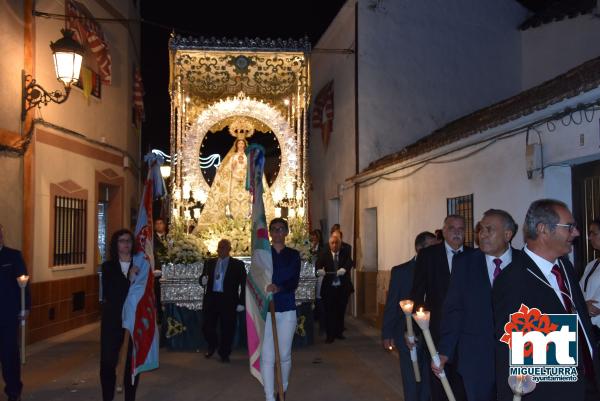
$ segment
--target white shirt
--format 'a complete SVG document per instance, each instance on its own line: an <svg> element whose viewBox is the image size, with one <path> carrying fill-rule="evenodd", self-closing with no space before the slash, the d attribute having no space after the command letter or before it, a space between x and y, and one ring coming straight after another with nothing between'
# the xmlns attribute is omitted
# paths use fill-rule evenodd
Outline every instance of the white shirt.
<svg viewBox="0 0 600 401"><path fill-rule="evenodd" d="M121 270L123 274L126 278L128 277L128 273L131 262L128 262L120 261Z"/></svg>
<svg viewBox="0 0 600 401"><path fill-rule="evenodd" d="M525 246L523 250L536 264L540 269L554 290L558 298L565 307L562 295L555 276L551 272L551 270L555 264L558 265L558 260L551 262L548 261L534 253ZM595 352L591 345L591 344L580 317L578 317L578 322L586 338L586 342L590 351L590 354L593 356ZM565 270L564 274L566 283L565 284L572 294L571 285ZM573 311L574 313L578 313L580 311ZM587 313L587 308L585 312Z"/></svg>
<svg viewBox="0 0 600 401"><path fill-rule="evenodd" d="M496 267L494 260L498 257L494 256L485 254L486 262L490 283L493 285L494 277L493 278ZM507 250L498 258L502 260L500 267L501 271L508 265L512 262L512 250L510 245Z"/></svg>
<svg viewBox="0 0 600 401"><path fill-rule="evenodd" d="M584 286L585 280L589 274L593 267L597 261L597 259L594 259L585 267L583 276L582 277L580 283L581 288L583 292L585 300L594 300L599 301L597 305L600 304L600 264L596 269L593 274L589 277L587 285L587 290L584 291ZM592 323L598 327L600 327L600 316L591 317Z"/></svg>
<svg viewBox="0 0 600 401"><path fill-rule="evenodd" d="M444 241L447 257L448 264L450 273L452 270L452 261L454 256L454 252L461 253L463 252L463 248L462 244L461 247L456 250L453 250L451 246L445 241Z"/></svg>
<svg viewBox="0 0 600 401"><path fill-rule="evenodd" d="M563 306L565 306L558 282L555 275L551 271L554 265L558 265L558 260L553 261L555 262L550 262L534 253L525 246L524 249L525 253L530 257L542 272L550 285L554 290L558 298ZM567 277L565 277L567 288L570 288L570 284Z"/></svg>

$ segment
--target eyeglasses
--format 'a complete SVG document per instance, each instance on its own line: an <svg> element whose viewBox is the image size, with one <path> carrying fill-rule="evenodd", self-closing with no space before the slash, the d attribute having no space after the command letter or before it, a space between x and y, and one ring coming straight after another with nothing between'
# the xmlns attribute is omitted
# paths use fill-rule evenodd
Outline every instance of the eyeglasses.
<svg viewBox="0 0 600 401"><path fill-rule="evenodd" d="M577 223L572 223L566 224L556 223L552 225L554 226L567 228L567 230L571 233L577 229Z"/></svg>
<svg viewBox="0 0 600 401"><path fill-rule="evenodd" d="M280 227L273 227L269 230L272 232L277 233L282 233L287 231L286 227L282 226L278 226Z"/></svg>

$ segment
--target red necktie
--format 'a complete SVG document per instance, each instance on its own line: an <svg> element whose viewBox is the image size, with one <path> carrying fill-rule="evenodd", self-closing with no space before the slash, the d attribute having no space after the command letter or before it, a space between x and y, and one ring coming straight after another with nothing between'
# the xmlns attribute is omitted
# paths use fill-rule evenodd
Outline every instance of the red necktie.
<svg viewBox="0 0 600 401"><path fill-rule="evenodd" d="M500 258L496 258L492 261L495 265L495 269L493 273L493 281L495 281L495 280L501 272L502 271L500 267L502 263L502 261Z"/></svg>
<svg viewBox="0 0 600 401"><path fill-rule="evenodd" d="M593 381L594 379L593 366L592 359L587 342L586 337L578 321L579 342L581 349L581 354L583 358L583 373L589 380ZM565 283L564 274L562 270L558 265L554 265L551 272L556 278L567 313L573 313L573 305L571 301L571 295Z"/></svg>
<svg viewBox="0 0 600 401"><path fill-rule="evenodd" d="M560 269L558 265L554 265L551 272L556 278L561 294L564 304L565 310L566 308L567 313L572 313L572 305L570 297L570 292L566 286L562 270Z"/></svg>

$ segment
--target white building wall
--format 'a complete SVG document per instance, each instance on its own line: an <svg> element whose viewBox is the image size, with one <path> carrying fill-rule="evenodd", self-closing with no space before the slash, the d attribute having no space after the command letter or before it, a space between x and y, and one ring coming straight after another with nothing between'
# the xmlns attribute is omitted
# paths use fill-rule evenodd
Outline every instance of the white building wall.
<svg viewBox="0 0 600 401"><path fill-rule="evenodd" d="M528 29L522 32L522 60L523 90L530 88L565 72L590 59L600 56L600 47L598 40L600 36L600 19L596 16L588 14L574 18L558 21Z"/></svg>
<svg viewBox="0 0 600 401"><path fill-rule="evenodd" d="M137 157L139 137L134 131L131 118L133 79L133 67L135 60L134 48L125 25L114 22L105 22L100 25L108 41L112 63L112 85L102 84L101 100L91 96L86 100L81 90L73 88L69 98L65 103L58 105L51 103L38 112L37 116L56 125L81 133L94 140L101 141L127 151ZM55 41L61 37L60 29L65 25L63 20L35 18L35 77L41 85L48 89L62 89L62 85L56 80L51 51L49 45L50 41ZM64 3L50 0L36 1L36 9L44 12L64 14ZM85 5L96 18L115 18L96 2L86 1Z"/></svg>
<svg viewBox="0 0 600 401"><path fill-rule="evenodd" d="M2 99L2 107L0 107L0 128L14 132L19 132L20 125L21 95L21 72L23 68L24 50L24 39L23 30L24 26L23 17L23 6L22 2L14 1L0 1L0 52L3 56L0 59L0 99Z"/></svg>
<svg viewBox="0 0 600 401"><path fill-rule="evenodd" d="M23 67L24 52L23 31L23 3L16 1L0 1L0 53L4 56L0 58L0 130L13 135L20 133L20 125L21 71ZM0 156L0 193L0 223L4 228L6 246L21 249L22 241L22 204L23 200L22 183L23 177L22 172L23 166L22 159L17 156Z"/></svg>
<svg viewBox="0 0 600 401"><path fill-rule="evenodd" d="M536 173L531 180L526 176L525 132L497 142L483 149L484 143L460 150L439 158L414 173L416 167L406 169L387 176L373 185L360 187L360 211L375 206L383 218L378 219L379 247L379 269L384 271L414 256L413 240L420 231L440 229L446 213L446 198L474 194L474 218L477 222L485 210L492 208L503 209L511 213L521 228L528 205L535 199L547 197L559 199L571 206L572 201L570 165L600 159L598 127L600 114L596 112L592 122L584 121L581 125L571 124L566 127L557 121L555 131L550 131L546 125L539 127L544 148L545 170L543 179ZM567 101L534 115L494 129L419 157L411 162L429 157L476 141L521 125L526 121L533 121L543 116L548 116L570 104L571 106L600 97L600 90L596 90L576 99ZM524 244L520 230L513 242L513 246L520 247ZM529 143L538 142L537 134L531 133ZM369 238L362 238L363 246L368 246ZM480 152L468 156L477 148L483 148ZM584 135L584 144L580 146L580 135ZM395 180L389 178L402 176L407 177ZM452 162L442 162L458 159Z"/></svg>
<svg viewBox="0 0 600 401"><path fill-rule="evenodd" d="M355 174L354 153L355 136L354 101L355 97L354 84L354 55L325 52L314 52L311 59L313 97L317 95L321 88L330 80L334 79L334 116L333 129L327 150L323 145L320 129L312 129L309 147L309 167L313 190L310 194L310 212L312 227L319 228L320 219L328 219L331 200L340 198L339 221L327 221L327 231L333 223L341 223L345 240L352 242L354 194L339 190L346 178ZM319 49L348 49L353 47L354 37L354 2L350 0L343 6L335 20L315 47Z"/></svg>
<svg viewBox="0 0 600 401"><path fill-rule="evenodd" d="M520 31L516 28L526 15L525 10L514 0L452 1L435 0L431 1L384 1L374 8L372 1L359 1L358 47L359 51L359 101L360 171L372 161L399 150L456 118L518 93L521 88L520 53Z"/></svg>

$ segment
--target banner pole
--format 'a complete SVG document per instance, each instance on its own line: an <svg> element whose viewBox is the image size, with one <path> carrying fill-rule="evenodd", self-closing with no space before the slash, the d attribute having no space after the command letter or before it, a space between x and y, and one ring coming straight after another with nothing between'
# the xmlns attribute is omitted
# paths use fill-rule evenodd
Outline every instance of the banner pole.
<svg viewBox="0 0 600 401"><path fill-rule="evenodd" d="M275 372L278 397L278 401L284 401L284 392L282 379L282 375L280 355L278 339L277 327L276 322L274 301L272 299L269 305L271 317L272 327L273 340L274 344L275 362Z"/></svg>
<svg viewBox="0 0 600 401"><path fill-rule="evenodd" d="M128 330L124 330L124 339L120 349L118 363L116 369L116 389L117 393L121 393L124 388L124 378L126 362L130 337Z"/></svg>

